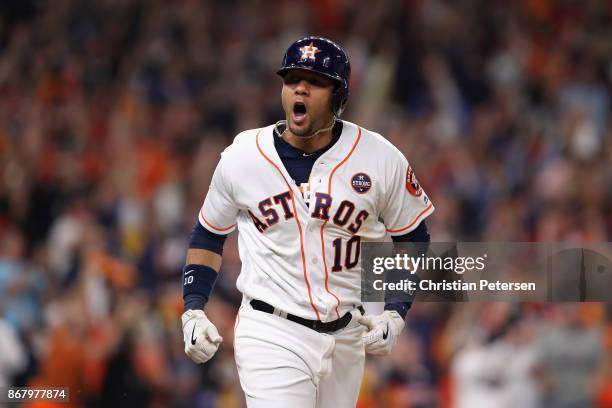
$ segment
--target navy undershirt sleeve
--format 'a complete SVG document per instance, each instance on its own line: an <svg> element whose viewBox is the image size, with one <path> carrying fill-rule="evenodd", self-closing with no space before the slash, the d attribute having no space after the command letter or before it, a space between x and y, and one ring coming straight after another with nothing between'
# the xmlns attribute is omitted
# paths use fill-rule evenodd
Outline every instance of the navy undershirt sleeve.
<svg viewBox="0 0 612 408"><path fill-rule="evenodd" d="M423 219L415 229L408 233L403 235L397 236L393 236L392 239L395 242L414 242L421 243L430 242L430 237L425 221Z"/></svg>
<svg viewBox="0 0 612 408"><path fill-rule="evenodd" d="M425 220L423 220L414 230L404 235L391 237L394 242L410 242L419 243L418 247L418 251L423 253L427 251L430 240L430 235L428 232ZM404 320L412 304L411 302L389 302L385 304L384 310L395 310Z"/></svg>
<svg viewBox="0 0 612 408"><path fill-rule="evenodd" d="M227 235L221 235L213 233L209 231L201 225L197 220L192 230L192 231L189 243L189 248L205 249L216 253L222 255L223 248Z"/></svg>

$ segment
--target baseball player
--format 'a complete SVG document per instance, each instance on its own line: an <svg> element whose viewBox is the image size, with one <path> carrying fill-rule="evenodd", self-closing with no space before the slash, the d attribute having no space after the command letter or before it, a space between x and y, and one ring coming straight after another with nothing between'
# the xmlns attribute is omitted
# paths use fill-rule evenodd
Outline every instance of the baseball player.
<svg viewBox="0 0 612 408"><path fill-rule="evenodd" d="M365 352L382 355L389 354L402 330L409 303L388 303L381 315L366 315L360 303L360 242L381 241L390 235L397 241L429 241L429 236L423 220L434 211L434 207L418 183L405 157L382 136L339 118L349 97L350 64L346 52L332 41L319 37L305 37L291 44L277 73L283 80L281 98L286 117L274 125L242 132L222 154L192 234L183 275L185 310L182 321L186 354L197 363L207 362L215 353L223 340L203 310L217 278L225 236L237 228L242 269L236 285L243 296L235 327L235 357L241 383L249 407L355 407L363 373Z"/></svg>

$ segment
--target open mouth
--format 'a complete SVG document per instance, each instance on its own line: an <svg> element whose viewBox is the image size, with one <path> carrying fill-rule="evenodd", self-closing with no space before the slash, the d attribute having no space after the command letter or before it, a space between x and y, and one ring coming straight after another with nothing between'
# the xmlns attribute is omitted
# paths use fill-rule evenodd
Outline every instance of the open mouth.
<svg viewBox="0 0 612 408"><path fill-rule="evenodd" d="M298 124L302 122L305 118L307 114L307 110L305 105L301 102L297 102L294 104L293 111L293 121L297 123Z"/></svg>

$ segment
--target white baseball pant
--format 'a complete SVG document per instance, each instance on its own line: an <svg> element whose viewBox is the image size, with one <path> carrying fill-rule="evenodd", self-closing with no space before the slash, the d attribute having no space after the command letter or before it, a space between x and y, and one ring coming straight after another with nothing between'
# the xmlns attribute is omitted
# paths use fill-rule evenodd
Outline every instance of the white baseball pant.
<svg viewBox="0 0 612 408"><path fill-rule="evenodd" d="M363 375L365 354L361 337L364 329L356 320L360 314L356 308L353 312L354 317L345 328L330 334L319 333L307 327L278 316L254 310L248 302L244 302L239 311L236 325L234 349L240 381L249 408L342 408L355 407Z"/></svg>

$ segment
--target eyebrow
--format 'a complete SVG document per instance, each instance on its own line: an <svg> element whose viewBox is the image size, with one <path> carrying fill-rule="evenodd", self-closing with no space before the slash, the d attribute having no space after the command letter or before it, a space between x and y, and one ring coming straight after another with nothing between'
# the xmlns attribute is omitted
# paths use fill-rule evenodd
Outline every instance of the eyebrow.
<svg viewBox="0 0 612 408"><path fill-rule="evenodd" d="M284 77L287 78L300 78L309 81L316 80L320 82L325 85L333 85L333 81L332 81L325 77L314 74L309 74L299 73L293 72L295 73L289 73Z"/></svg>

